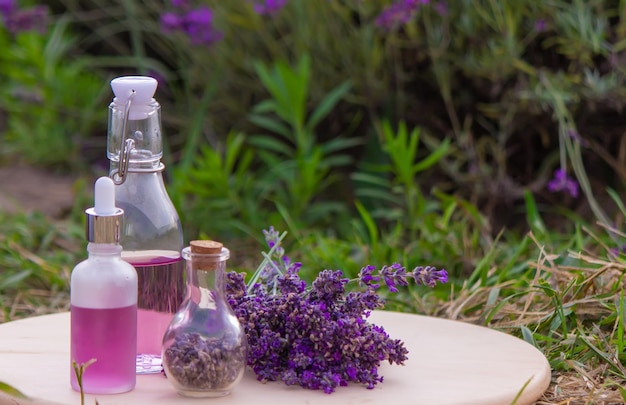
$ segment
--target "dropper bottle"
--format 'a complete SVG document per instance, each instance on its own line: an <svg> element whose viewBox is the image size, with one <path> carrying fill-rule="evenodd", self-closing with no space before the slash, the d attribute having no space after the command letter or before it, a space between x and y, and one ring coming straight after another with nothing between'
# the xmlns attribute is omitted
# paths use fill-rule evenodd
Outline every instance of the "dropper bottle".
<svg viewBox="0 0 626 405"><path fill-rule="evenodd" d="M183 300L186 288L184 276L185 266L180 253L183 247L182 227L177 213L165 188L162 175L164 164L160 161L163 155L161 123L161 108L158 102L153 98L157 88L157 82L154 78L142 76L125 76L111 80L111 86L115 96L109 107L108 140L107 155L110 160L110 174L116 185L116 204L125 211L123 232L124 249L121 257L137 269L139 283L138 296L138 315L137 374L161 373L162 368L161 359L162 339L166 329Z"/></svg>
<svg viewBox="0 0 626 405"><path fill-rule="evenodd" d="M100 177L95 184L95 206L86 210L87 222L86 234L88 242L88 258L77 265L72 271L70 285L71 317L71 338L70 379L72 388L78 392L80 388L73 367L74 362L78 365L96 361L86 367L82 377L83 392L91 394L112 394L130 391L135 387L136 379L135 367L137 314L137 275L135 269L121 258L122 248L119 244L124 211L115 207L115 190L113 181L107 177Z"/></svg>

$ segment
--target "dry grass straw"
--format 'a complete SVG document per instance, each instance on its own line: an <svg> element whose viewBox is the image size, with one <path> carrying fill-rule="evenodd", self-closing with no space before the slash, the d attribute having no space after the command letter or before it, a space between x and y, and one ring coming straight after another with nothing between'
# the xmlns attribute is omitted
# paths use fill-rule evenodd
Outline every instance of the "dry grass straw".
<svg viewBox="0 0 626 405"><path fill-rule="evenodd" d="M615 258L603 258L588 252L568 252L566 262L577 264L575 266L558 264L563 255L548 252L531 236L539 248L539 254L536 260L528 263L528 270L534 271L534 276L524 281L508 280L496 285L468 285L451 295L450 299L437 307L433 314L444 317L484 325L510 333L519 333L521 326L539 334L550 335L556 342L546 355L551 362L562 360L567 371L553 370L550 387L536 404L543 405L603 405L624 404L623 389L626 385L626 370L618 359L614 341L618 327L625 327L618 322L616 303L623 292L622 280L626 265ZM574 312L576 321L566 336L562 336L560 327L550 331L547 326L556 315L555 299L537 286L542 282L557 294L562 309ZM581 338L602 348L603 356L589 356L574 360L563 355L576 342L580 343ZM598 323L613 315L616 320L612 328L606 325L601 328ZM497 275L498 267L494 266L488 272L487 278Z"/></svg>
<svg viewBox="0 0 626 405"><path fill-rule="evenodd" d="M19 287L10 291L15 293L0 295L0 323L36 316L66 311L70 308L69 292L44 281L53 277L59 277L69 282L70 270L67 266L61 266L51 263L27 247L6 238L5 235L0 234L0 243L3 243L19 257L19 263L31 263L38 269L39 277L31 277L36 281L21 283ZM70 251L76 251L76 245L56 236L53 241L55 247ZM30 288L22 288L26 285Z"/></svg>
<svg viewBox="0 0 626 405"><path fill-rule="evenodd" d="M27 289L29 290L19 291L13 297L2 297L1 303L5 310L3 316L2 322L6 322L19 319L60 312L69 311L70 307L69 293L64 291L55 291L39 289Z"/></svg>

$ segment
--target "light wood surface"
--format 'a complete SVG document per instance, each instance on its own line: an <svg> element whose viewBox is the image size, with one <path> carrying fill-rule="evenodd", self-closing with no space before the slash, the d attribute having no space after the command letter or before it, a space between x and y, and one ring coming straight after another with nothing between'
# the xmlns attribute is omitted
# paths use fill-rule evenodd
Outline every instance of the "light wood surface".
<svg viewBox="0 0 626 405"><path fill-rule="evenodd" d="M370 316L370 321L384 327L391 337L403 340L409 352L409 359L404 366L383 364L378 373L384 376L384 381L371 391L360 385L340 386L333 395L286 385L279 382L260 384L249 370L230 396L203 400L184 398L178 395L163 375L139 375L135 390L125 394L96 396L100 405L166 405L199 403L224 404L305 404L309 405L388 404L461 405L510 405L528 381L528 384L517 399L516 405L528 405L534 403L548 387L550 379L550 367L545 357L534 347L519 339L494 330L461 322L409 314L381 311L376 311ZM69 313L59 313L0 324L0 381L11 384L28 395L69 405L80 405L79 394L71 390L69 383ZM96 397L87 395L85 404L94 405Z"/></svg>

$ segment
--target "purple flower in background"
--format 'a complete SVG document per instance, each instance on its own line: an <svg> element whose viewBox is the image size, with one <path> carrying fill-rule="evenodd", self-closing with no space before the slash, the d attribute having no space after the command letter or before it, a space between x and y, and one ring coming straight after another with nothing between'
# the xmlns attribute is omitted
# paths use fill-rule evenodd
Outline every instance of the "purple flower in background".
<svg viewBox="0 0 626 405"><path fill-rule="evenodd" d="M537 32L545 32L547 29L547 23L545 19L538 19L537 21L536 19L534 26L534 30Z"/></svg>
<svg viewBox="0 0 626 405"><path fill-rule="evenodd" d="M0 0L0 12L3 16L5 18L13 13L17 8L17 6L15 0Z"/></svg>
<svg viewBox="0 0 626 405"><path fill-rule="evenodd" d="M2 15L2 19L7 30L14 34L24 31L30 31L35 30L41 33L45 33L47 29L48 21L47 22L48 10L47 6L39 5L34 7L23 9L18 8L16 2L12 0L0 0L0 12Z"/></svg>
<svg viewBox="0 0 626 405"><path fill-rule="evenodd" d="M449 13L449 11L447 3L444 1L440 1L435 4L434 4L433 8L434 8L436 12L442 16L447 16Z"/></svg>
<svg viewBox="0 0 626 405"><path fill-rule="evenodd" d="M223 33L214 28L213 21L213 14L211 9L205 6L202 6L182 13L176 12L166 12L162 14L160 19L162 32L169 34L178 31L182 31L189 37L192 44L197 45L211 45L223 38ZM187 1L177 1L173 0L172 3L175 7L181 7L187 9Z"/></svg>
<svg viewBox="0 0 626 405"><path fill-rule="evenodd" d="M564 169L558 168L554 173L554 178L549 182L547 186L549 191L555 192L566 190L572 197L577 198L579 194L579 186L576 180L572 178L567 175Z"/></svg>
<svg viewBox="0 0 626 405"><path fill-rule="evenodd" d="M620 256L622 254L626 254L626 245L621 245L623 246L619 246L611 248L610 247L610 252L616 256Z"/></svg>
<svg viewBox="0 0 626 405"><path fill-rule="evenodd" d="M185 15L184 20L183 29L190 38L192 44L199 45L210 45L218 41L222 38L222 33L216 30L213 26L213 13L208 7L202 6L201 7L191 10Z"/></svg>
<svg viewBox="0 0 626 405"><path fill-rule="evenodd" d="M160 18L161 30L166 33L169 33L178 30L182 29L184 19L179 15L173 12L166 12L161 14Z"/></svg>
<svg viewBox="0 0 626 405"><path fill-rule="evenodd" d="M185 21L185 29L189 35L193 35L208 26L211 26L212 22L213 16L211 9L205 6L202 6L195 9L190 10L186 15L184 19Z"/></svg>
<svg viewBox="0 0 626 405"><path fill-rule="evenodd" d="M390 30L396 27L408 23L413 16L415 9L408 7L404 1L395 3L383 10L380 15L376 18L375 23L378 26Z"/></svg>
<svg viewBox="0 0 626 405"><path fill-rule="evenodd" d="M166 12L161 15L160 20L161 26L161 30L165 33L170 33L179 30L183 29L184 20L181 16L175 13L171 12Z"/></svg>
<svg viewBox="0 0 626 405"><path fill-rule="evenodd" d="M404 25L411 20L421 5L429 4L431 0L400 0L384 9L375 21L376 25L387 30L391 30L399 26Z"/></svg>
<svg viewBox="0 0 626 405"><path fill-rule="evenodd" d="M288 0L265 0L261 1L253 1L253 9L257 14L262 15L271 15L275 14L283 8L287 1Z"/></svg>

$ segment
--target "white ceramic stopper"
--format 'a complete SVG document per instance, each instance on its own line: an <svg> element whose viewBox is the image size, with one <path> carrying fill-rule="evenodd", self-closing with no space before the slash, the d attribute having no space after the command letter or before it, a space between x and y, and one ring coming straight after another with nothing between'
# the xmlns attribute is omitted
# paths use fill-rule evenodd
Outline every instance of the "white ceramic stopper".
<svg viewBox="0 0 626 405"><path fill-rule="evenodd" d="M146 107L153 99L158 84L157 80L151 77L143 76L123 76L112 80L110 84L115 96L114 103L124 106L131 94L135 92L129 113L129 120L138 120L146 118Z"/></svg>

